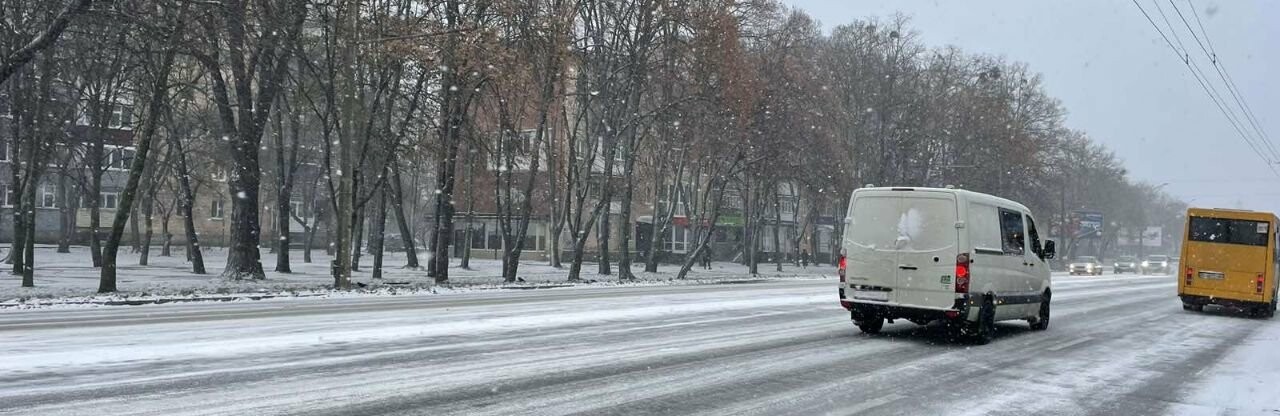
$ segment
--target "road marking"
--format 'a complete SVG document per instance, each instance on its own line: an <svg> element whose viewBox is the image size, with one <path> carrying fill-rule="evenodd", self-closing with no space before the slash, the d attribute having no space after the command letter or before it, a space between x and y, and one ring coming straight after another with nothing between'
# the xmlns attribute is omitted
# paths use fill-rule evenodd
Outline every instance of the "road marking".
<svg viewBox="0 0 1280 416"><path fill-rule="evenodd" d="M1046 349L1048 351L1059 351L1070 347L1094 340L1092 337L1084 337L1075 340L1057 345Z"/></svg>
<svg viewBox="0 0 1280 416"><path fill-rule="evenodd" d="M882 406L906 397L894 393L871 400L862 402L856 405L840 410L827 413L829 415L855 415L877 407Z"/></svg>

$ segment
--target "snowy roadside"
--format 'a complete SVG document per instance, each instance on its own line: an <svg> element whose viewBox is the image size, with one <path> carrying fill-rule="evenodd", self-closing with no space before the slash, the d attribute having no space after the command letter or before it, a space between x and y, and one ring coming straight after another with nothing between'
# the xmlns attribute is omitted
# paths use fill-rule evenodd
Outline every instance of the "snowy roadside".
<svg viewBox="0 0 1280 416"><path fill-rule="evenodd" d="M1253 320L1259 327L1253 334L1213 366L1187 377L1197 380L1195 389L1183 402L1174 407L1174 413L1182 415L1280 415L1280 368L1280 357L1275 353L1280 343L1280 319L1273 318L1266 320L1246 318L1228 313L1222 313L1225 319Z"/></svg>
<svg viewBox="0 0 1280 416"><path fill-rule="evenodd" d="M275 273L275 256L263 252L263 264L268 279L260 281L229 281L218 277L225 260L225 251L216 249L204 252L208 275L194 275L180 250L171 257L162 257L152 252L149 266L138 266L138 254L121 252L120 258L118 293L97 295L98 269L90 267L87 249L77 247L70 253L57 253L50 247L38 248L34 288L21 288L19 276L0 274L0 310L54 307L84 307L206 301L241 301L277 298L429 295L491 290L522 290L579 287L683 285L736 283L783 279L825 279L834 275L832 268L820 265L803 268L788 264L779 273L773 264L761 264L758 275L752 276L745 266L732 263L714 263L711 270L693 269L685 280L675 279L679 266L661 264L657 273L642 272L643 265L637 265L636 280L619 282L616 271L611 275L598 275L595 264L584 264L580 282L568 282L568 268L557 269L539 261L521 261L520 282L505 283L501 276L500 260L473 259L469 270L459 268L456 259L450 271L450 284L438 285L421 270L404 268L405 253L389 253L384 261L383 279L373 279L370 270L371 259L365 257L362 270L353 274L353 290L334 291L327 267L332 258L321 251L313 252L313 263L303 263L299 253L295 253L291 273Z"/></svg>

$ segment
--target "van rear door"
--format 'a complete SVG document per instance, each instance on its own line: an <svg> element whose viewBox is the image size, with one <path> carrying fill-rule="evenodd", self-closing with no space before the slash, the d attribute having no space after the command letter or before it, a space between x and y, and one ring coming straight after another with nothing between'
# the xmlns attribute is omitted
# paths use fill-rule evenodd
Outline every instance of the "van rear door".
<svg viewBox="0 0 1280 416"><path fill-rule="evenodd" d="M901 191L877 191L857 192L851 207L851 221L845 244L847 254L849 283L870 287L872 291L854 291L850 297L856 300L876 300L897 303L907 306L918 306L943 309L951 307L955 301L953 292L955 259L958 252L957 208L954 194L948 192L907 190Z"/></svg>
<svg viewBox="0 0 1280 416"><path fill-rule="evenodd" d="M953 193L944 192L914 191L902 193L901 209L896 222L898 233L897 244L899 268L897 279L895 300L902 304L924 306L934 308L951 308L954 303L954 283L955 261L958 254L957 204Z"/></svg>
<svg viewBox="0 0 1280 416"><path fill-rule="evenodd" d="M846 252L847 280L853 289L848 296L856 301L869 301L890 302L897 282L898 262L898 254L894 247L898 235L895 222L901 210L901 199L895 193L875 191L857 191L854 195L849 208L849 222L843 245Z"/></svg>

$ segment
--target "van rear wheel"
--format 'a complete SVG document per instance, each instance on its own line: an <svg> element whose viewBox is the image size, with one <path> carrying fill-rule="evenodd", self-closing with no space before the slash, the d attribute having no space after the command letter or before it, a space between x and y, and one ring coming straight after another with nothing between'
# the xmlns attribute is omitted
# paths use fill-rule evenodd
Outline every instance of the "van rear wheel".
<svg viewBox="0 0 1280 416"><path fill-rule="evenodd" d="M978 321L970 324L971 341L978 345L984 345L988 344L994 339L995 325L995 307L991 297L986 295L983 303L980 307Z"/></svg>
<svg viewBox="0 0 1280 416"><path fill-rule="evenodd" d="M1050 292L1046 291L1043 297L1038 315L1030 324L1032 330L1042 331L1048 328L1050 320Z"/></svg>
<svg viewBox="0 0 1280 416"><path fill-rule="evenodd" d="M885 322L883 318L875 317L871 317L860 321L853 321L863 333L874 335L880 333Z"/></svg>

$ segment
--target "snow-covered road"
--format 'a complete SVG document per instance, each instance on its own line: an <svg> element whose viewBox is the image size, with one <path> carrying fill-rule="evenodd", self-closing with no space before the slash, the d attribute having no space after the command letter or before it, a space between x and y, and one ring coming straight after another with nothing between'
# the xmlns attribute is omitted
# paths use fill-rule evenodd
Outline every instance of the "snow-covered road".
<svg viewBox="0 0 1280 416"><path fill-rule="evenodd" d="M837 304L833 280L813 280L696 286L581 288L427 296L361 297L30 311L0 311L0 414L425 414L903 414L1215 414L1227 408L1240 413L1272 414L1275 401L1224 398L1212 390L1230 382L1218 376L1243 362L1275 369L1275 354L1259 363L1250 351L1274 346L1280 324L1224 312L1188 313L1179 308L1172 277L1055 278L1054 321L1048 332L1031 332L1024 323L1003 323L998 340L982 347L949 343L941 330L899 322L877 336L860 335ZM1250 381L1263 391L1275 378Z"/></svg>

